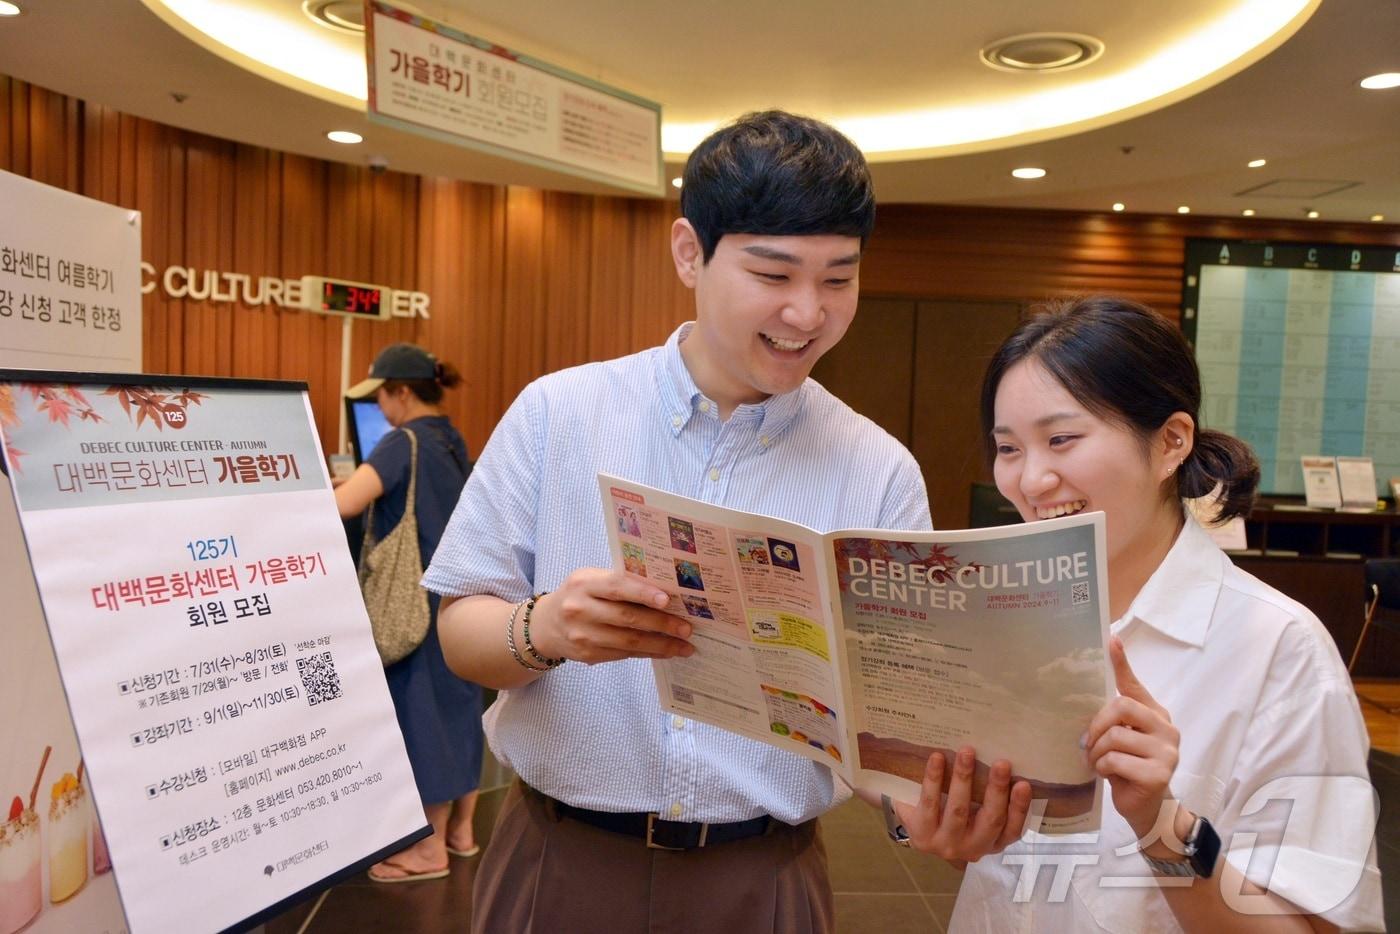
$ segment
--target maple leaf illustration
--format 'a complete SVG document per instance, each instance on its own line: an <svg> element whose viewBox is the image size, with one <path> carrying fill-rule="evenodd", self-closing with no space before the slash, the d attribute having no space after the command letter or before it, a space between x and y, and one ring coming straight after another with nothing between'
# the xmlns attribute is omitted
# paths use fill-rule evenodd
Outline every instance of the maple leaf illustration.
<svg viewBox="0 0 1400 934"><path fill-rule="evenodd" d="M208 398L207 394L200 393L187 388L183 391L175 396L175 402L183 407L187 407L191 404L200 405L204 399Z"/></svg>
<svg viewBox="0 0 1400 934"><path fill-rule="evenodd" d="M70 418L72 414L72 402L52 394L46 394L44 400L38 404L38 410L48 412L50 423L61 423L66 427L70 427Z"/></svg>
<svg viewBox="0 0 1400 934"><path fill-rule="evenodd" d="M73 401L86 408L91 409L92 405L77 386L73 385L67 385L63 387L66 393Z"/></svg>
<svg viewBox="0 0 1400 934"><path fill-rule="evenodd" d="M19 419L17 413L13 388L12 384L0 384L0 425L14 426L19 424Z"/></svg>
<svg viewBox="0 0 1400 934"><path fill-rule="evenodd" d="M23 472L20 458L27 456L27 452L18 449L6 442L6 449L8 456L9 463L14 467L16 473L18 474Z"/></svg>
<svg viewBox="0 0 1400 934"><path fill-rule="evenodd" d="M100 423L104 421L103 417L91 408L80 410L79 416L82 420L87 421L89 420L95 423Z"/></svg>
<svg viewBox="0 0 1400 934"><path fill-rule="evenodd" d="M131 392L128 387L120 386L113 386L104 391L102 395L112 395L116 396L123 409L130 418L131 415L131 407L132 403Z"/></svg>
<svg viewBox="0 0 1400 934"><path fill-rule="evenodd" d="M113 386L105 390L103 395L115 395L129 418L134 418L135 424L138 428L148 420L152 421L158 431L162 431L166 422L166 409L168 405L174 405L169 394L157 392L153 387L131 386Z"/></svg>

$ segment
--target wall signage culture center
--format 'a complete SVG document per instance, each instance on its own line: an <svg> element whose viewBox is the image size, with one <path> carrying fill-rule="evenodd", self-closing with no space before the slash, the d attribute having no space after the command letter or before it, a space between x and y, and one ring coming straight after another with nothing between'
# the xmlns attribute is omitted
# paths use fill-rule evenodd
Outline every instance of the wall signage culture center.
<svg viewBox="0 0 1400 934"><path fill-rule="evenodd" d="M319 311L323 310L311 292L325 279L310 276L292 279L225 272L212 269L201 270L186 266L170 265L158 276L153 264L142 260L142 294L150 294L159 287L169 298L216 302L240 303L251 306L273 306L292 309ZM423 292L375 287L381 290L386 300L387 317L429 319L430 296Z"/></svg>

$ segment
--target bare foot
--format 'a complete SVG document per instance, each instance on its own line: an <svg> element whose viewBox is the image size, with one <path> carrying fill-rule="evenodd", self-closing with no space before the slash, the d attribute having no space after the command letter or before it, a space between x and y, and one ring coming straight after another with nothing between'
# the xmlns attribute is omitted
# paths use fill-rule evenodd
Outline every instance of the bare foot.
<svg viewBox="0 0 1400 934"><path fill-rule="evenodd" d="M460 856L474 856L478 850L471 824L468 822L455 828L450 828L446 835L446 845L449 853Z"/></svg>

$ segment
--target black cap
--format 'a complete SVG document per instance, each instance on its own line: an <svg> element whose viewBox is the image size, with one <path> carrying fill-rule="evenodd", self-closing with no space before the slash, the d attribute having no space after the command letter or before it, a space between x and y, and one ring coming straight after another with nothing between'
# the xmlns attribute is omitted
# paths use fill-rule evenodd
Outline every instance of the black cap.
<svg viewBox="0 0 1400 934"><path fill-rule="evenodd" d="M437 376L437 361L434 356L416 345L408 343L397 343L384 348L377 356L371 365L368 378L350 388L345 394L350 398L364 398L373 396L386 380L435 380Z"/></svg>

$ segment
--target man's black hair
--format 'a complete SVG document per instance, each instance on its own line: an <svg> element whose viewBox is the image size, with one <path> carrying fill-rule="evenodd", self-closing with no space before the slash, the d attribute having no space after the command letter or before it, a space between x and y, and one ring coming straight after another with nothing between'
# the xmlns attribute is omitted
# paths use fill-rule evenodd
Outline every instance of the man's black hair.
<svg viewBox="0 0 1400 934"><path fill-rule="evenodd" d="M680 199L681 211L697 233L707 263L724 234L801 235L833 234L859 237L863 246L875 222L875 198L866 160L852 142L833 127L816 120L779 111L749 113L707 137L691 154L686 165Z"/></svg>

